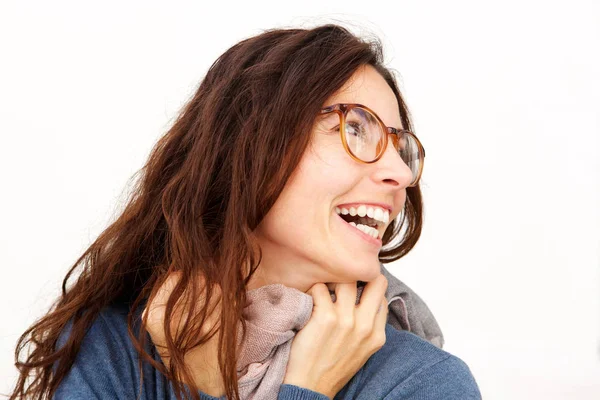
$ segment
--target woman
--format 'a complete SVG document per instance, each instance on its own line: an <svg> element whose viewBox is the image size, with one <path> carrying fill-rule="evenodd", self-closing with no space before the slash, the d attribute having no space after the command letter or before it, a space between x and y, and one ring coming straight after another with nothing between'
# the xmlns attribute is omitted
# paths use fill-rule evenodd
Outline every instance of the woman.
<svg viewBox="0 0 600 400"><path fill-rule="evenodd" d="M26 344L34 350L17 363L21 375L10 399L49 396L59 399L92 398L260 398L300 399L355 398L460 399L481 397L476 384L465 362L413 334L387 325L386 280L379 265L402 258L415 244L421 232L422 207L419 183L425 151L412 133L408 111L391 73L383 66L380 42L365 42L338 25L327 25L309 29L271 30L235 44L214 63L168 133L155 145L128 206L77 261L63 282L63 294L51 311L20 336L16 354L24 356ZM293 339L277 347L256 332L276 334L283 320L291 324L282 333L297 332ZM240 393L238 375L257 373L251 392ZM277 365L268 363L276 357L287 362L279 367L279 380L265 378ZM251 304L261 305L252 312L267 326L257 327L247 320ZM266 346L268 352L252 358L252 351ZM83 267L74 283L68 281L78 267Z"/></svg>

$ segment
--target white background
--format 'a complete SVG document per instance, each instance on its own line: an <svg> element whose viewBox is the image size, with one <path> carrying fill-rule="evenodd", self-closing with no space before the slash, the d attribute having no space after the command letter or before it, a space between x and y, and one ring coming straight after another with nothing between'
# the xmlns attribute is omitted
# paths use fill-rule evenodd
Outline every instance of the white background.
<svg viewBox="0 0 600 400"><path fill-rule="evenodd" d="M398 71L402 90L427 153L422 184L425 203L425 225L420 242L410 254L389 268L425 300L443 329L447 350L468 363L486 399L600 399L600 195L600 61L600 5L593 1L368 1L259 2L125 2L3 1L0 6L0 172L1 176L0 287L0 391L8 393L17 375L13 363L14 346L19 335L50 306L69 267L106 226L118 208L129 179L141 167L154 143L168 128L172 118L196 88L211 63L235 42L274 27L311 27L320 23L349 21L353 31L360 34L363 28L383 38L388 65Z"/></svg>

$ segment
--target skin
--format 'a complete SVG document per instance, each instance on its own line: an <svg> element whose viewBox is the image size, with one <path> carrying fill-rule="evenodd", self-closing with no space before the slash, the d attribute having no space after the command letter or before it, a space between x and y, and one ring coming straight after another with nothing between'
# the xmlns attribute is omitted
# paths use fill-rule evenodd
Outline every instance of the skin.
<svg viewBox="0 0 600 400"><path fill-rule="evenodd" d="M336 205L351 203L383 203L391 206L390 223L380 228L381 234L401 211L406 199L406 188L410 183L412 177L410 169L402 160L395 150L390 139L383 157L375 163L367 164L356 162L344 150L338 130L333 129L340 123L333 113L324 120L317 122L312 133L312 143L275 204L255 231L263 253L263 260L249 284L249 290L278 282L305 292L317 282L340 283L374 280L380 273L378 257L379 247L369 243L351 231L335 212ZM357 71L339 91L324 103L323 107L337 103L357 103L365 105L377 113L387 126L402 128L398 103L392 90L380 74L372 66L365 66Z"/></svg>

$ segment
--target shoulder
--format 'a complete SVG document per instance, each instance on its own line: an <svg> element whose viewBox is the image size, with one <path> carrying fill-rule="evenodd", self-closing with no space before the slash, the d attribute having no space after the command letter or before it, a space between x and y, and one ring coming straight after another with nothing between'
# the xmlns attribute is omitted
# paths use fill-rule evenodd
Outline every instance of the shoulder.
<svg viewBox="0 0 600 400"><path fill-rule="evenodd" d="M80 346L80 352L97 351L97 352L118 349L118 353L122 355L124 351L136 350L130 340L128 333L127 320L130 309L122 305L112 305L103 308L86 331ZM70 335L72 327L72 320L70 320L62 331L57 342L57 347L62 347Z"/></svg>
<svg viewBox="0 0 600 400"><path fill-rule="evenodd" d="M364 366L340 393L336 398L348 398L413 399L449 400L456 399L481 399L481 395L477 384L467 364L455 355L441 349L413 333L403 330L398 330L387 323L386 328L386 343L380 350L373 354Z"/></svg>
<svg viewBox="0 0 600 400"><path fill-rule="evenodd" d="M136 398L139 394L141 377L137 351L128 334L128 320L129 308L122 305L110 305L101 310L85 333L78 350L73 364L59 385L55 394L55 399L103 398L124 399ZM163 392L165 396L160 398L168 397L164 379L149 363L143 362L143 369L142 399L154 398L157 393ZM57 348L62 347L70 335L72 324L70 320L61 333L57 342ZM147 339L146 351L151 352L151 346ZM134 335L139 332L134 328Z"/></svg>

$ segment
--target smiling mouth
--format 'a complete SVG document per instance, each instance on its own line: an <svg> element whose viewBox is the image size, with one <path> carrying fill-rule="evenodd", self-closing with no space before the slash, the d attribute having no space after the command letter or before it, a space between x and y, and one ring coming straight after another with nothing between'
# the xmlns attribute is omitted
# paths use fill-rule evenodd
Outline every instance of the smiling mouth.
<svg viewBox="0 0 600 400"><path fill-rule="evenodd" d="M375 239L381 239L383 228L385 225L384 221L367 215L362 216L355 212L350 212L349 210L342 208L343 209L336 208L336 212L345 222L364 233ZM373 216L373 211L369 213ZM363 215L363 212L359 213Z"/></svg>

